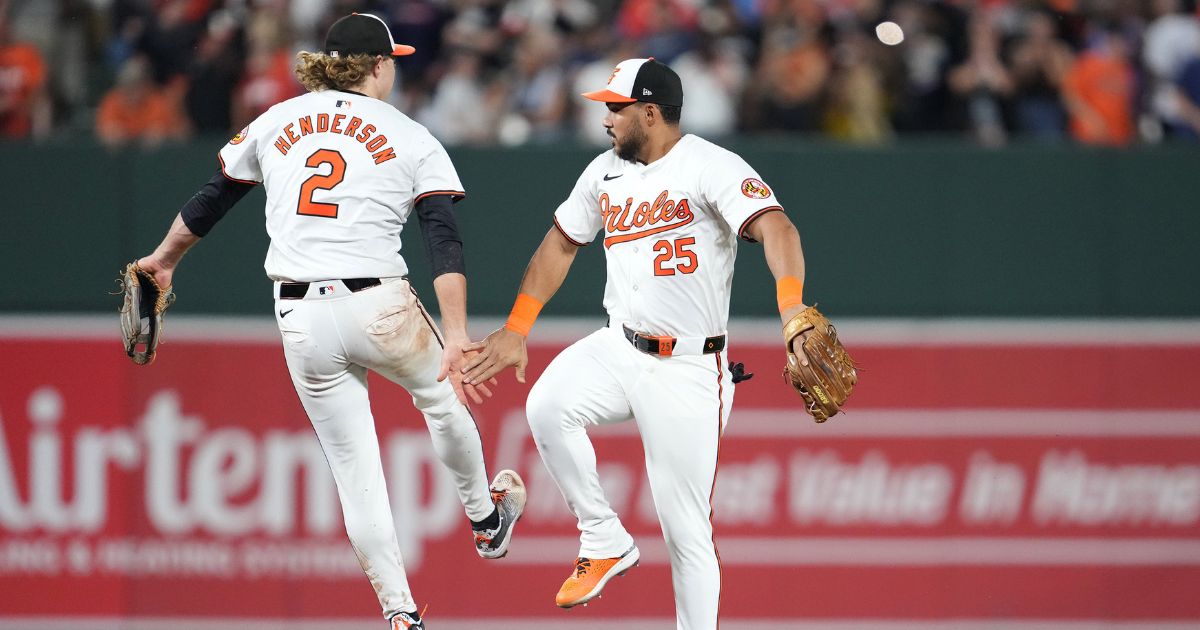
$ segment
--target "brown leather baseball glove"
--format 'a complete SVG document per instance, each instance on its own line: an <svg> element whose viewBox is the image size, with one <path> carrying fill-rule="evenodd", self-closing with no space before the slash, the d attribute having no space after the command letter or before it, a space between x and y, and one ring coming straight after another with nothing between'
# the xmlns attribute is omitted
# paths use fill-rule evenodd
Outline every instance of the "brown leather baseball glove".
<svg viewBox="0 0 1200 630"><path fill-rule="evenodd" d="M819 424L840 412L857 382L856 365L839 340L834 326L813 305L800 312L784 325L783 334L787 349L787 363L782 376L800 395L806 403L806 410ZM810 363L804 367L793 351L793 340L803 334L802 347Z"/></svg>
<svg viewBox="0 0 1200 630"><path fill-rule="evenodd" d="M128 355L136 364L144 365L153 361L161 336L164 312L174 302L175 296L170 287L161 288L151 274L141 269L135 261L126 266L116 281L121 285L118 293L122 293L124 298L120 313L120 321L124 345Z"/></svg>

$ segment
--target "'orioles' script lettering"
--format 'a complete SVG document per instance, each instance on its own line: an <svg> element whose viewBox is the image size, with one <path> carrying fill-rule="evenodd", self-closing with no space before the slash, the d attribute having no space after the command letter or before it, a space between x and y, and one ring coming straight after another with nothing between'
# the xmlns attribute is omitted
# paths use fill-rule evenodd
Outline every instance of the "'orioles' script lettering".
<svg viewBox="0 0 1200 630"><path fill-rule="evenodd" d="M602 193L599 199L600 210L605 223L606 232L610 235L604 239L604 247L645 237L688 224L694 217L686 198L676 202L668 198L668 192L664 189L652 203L643 201L633 210L633 197L627 198L624 206L611 204L608 193Z"/></svg>
<svg viewBox="0 0 1200 630"><path fill-rule="evenodd" d="M313 116L302 116L294 123L290 123L283 128L283 134L277 137L274 146L282 155L286 155L292 146L305 136L316 133L331 133L352 137L363 145L370 152L375 164L380 164L396 157L393 148L386 146L388 139L384 134L376 134L377 128L372 124L363 125L363 120L359 117L350 117L348 121L345 114L331 115L324 113Z"/></svg>

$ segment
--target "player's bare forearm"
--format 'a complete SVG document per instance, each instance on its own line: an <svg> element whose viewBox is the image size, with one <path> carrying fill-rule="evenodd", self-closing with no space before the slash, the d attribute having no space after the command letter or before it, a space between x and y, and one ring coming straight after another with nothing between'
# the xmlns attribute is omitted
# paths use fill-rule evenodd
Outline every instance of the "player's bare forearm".
<svg viewBox="0 0 1200 630"><path fill-rule="evenodd" d="M549 300L561 286L577 253L578 246L566 239L558 229L552 227L532 257L521 282L520 293L526 295L543 304ZM518 382L525 383L524 372L527 361L526 336L505 326L491 333L484 341L468 346L467 350L478 351L478 355L469 360L463 370L465 374L464 384L483 383L508 367L515 367Z"/></svg>
<svg viewBox="0 0 1200 630"><path fill-rule="evenodd" d="M790 276L803 283L805 276L805 265L799 233L795 226L783 212L771 212L762 216L749 226L746 231L753 238L763 244L765 259L776 281ZM795 303L780 311L781 321L785 324L807 307L802 303ZM803 337L796 337L792 342L792 350L803 366L808 364L808 359L803 349Z"/></svg>
<svg viewBox="0 0 1200 630"><path fill-rule="evenodd" d="M444 338L443 357L437 380L441 381L449 377L454 391L462 403L466 405L469 399L477 404L483 404L484 398L491 397L492 393L484 381L474 385L464 383L461 377L461 369L473 352L464 352L464 348L470 343L466 327L466 278L462 273L448 272L437 276L432 283L438 300Z"/></svg>
<svg viewBox="0 0 1200 630"><path fill-rule="evenodd" d="M803 283L805 276L805 266L800 236L795 226L783 212L770 212L758 218L746 230L751 237L763 244L764 254L768 266L776 280L788 276L793 277ZM790 307L780 315L784 323L805 307L801 304Z"/></svg>
<svg viewBox="0 0 1200 630"><path fill-rule="evenodd" d="M522 279L519 292L530 296L544 304L549 301L561 286L567 275L578 250L578 246L572 243L556 228L551 227L531 259Z"/></svg>
<svg viewBox="0 0 1200 630"><path fill-rule="evenodd" d="M463 342L467 339L466 292L466 277L460 273L445 273L436 277L433 282L434 290L438 300L443 334L449 339L454 338Z"/></svg>
<svg viewBox="0 0 1200 630"><path fill-rule="evenodd" d="M181 215L177 214L170 228L162 241L152 254L155 259L169 268L174 268L189 249L201 239L188 228Z"/></svg>
<svg viewBox="0 0 1200 630"><path fill-rule="evenodd" d="M140 267L153 275L160 286L167 287L171 286L174 270L183 256L200 238L187 227L181 215L177 214L170 228L162 241L151 255L141 258L138 262Z"/></svg>

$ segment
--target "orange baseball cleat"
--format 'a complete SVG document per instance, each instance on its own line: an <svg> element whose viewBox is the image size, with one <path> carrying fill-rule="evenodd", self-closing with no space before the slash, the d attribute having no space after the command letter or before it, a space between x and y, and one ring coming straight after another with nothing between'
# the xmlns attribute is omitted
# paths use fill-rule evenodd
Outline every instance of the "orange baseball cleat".
<svg viewBox="0 0 1200 630"><path fill-rule="evenodd" d="M635 544L621 556L613 558L594 559L582 557L576 559L574 572L563 584L556 597L556 603L559 607L568 608L581 604L586 604L590 599L599 596L607 582L614 576L622 575L629 569L637 565L641 554Z"/></svg>

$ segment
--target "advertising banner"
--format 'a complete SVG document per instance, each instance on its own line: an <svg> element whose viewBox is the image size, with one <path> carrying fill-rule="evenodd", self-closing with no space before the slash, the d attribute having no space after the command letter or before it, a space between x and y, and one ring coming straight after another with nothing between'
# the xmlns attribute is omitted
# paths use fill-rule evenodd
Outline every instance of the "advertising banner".
<svg viewBox="0 0 1200 630"><path fill-rule="evenodd" d="M909 328L853 323L842 332L863 370L847 412L818 427L802 412L800 398L781 381L782 351L769 324L755 324L732 336L729 358L756 375L736 388L732 417L721 446L713 519L722 566L722 619L790 624L840 620L1099 620L1200 624L1200 336L1191 326L1184 335L1113 335L1103 326L1056 338L977 323L935 342ZM290 382L277 336L257 322L247 328L210 321L172 322L156 363L144 368L127 361L115 336L85 325L73 334L10 320L0 334L0 618L31 626L79 616L127 619L371 619L379 608L345 538L337 496L323 456ZM504 375L494 398L474 408L490 472L513 467L524 475L531 496L507 559L484 562L474 551L468 522L430 443L423 420L402 388L371 376L372 405L402 552L416 599L442 618L577 623L627 617L672 627L673 601L666 553L646 479L636 422L591 430L608 498L642 548L642 565L608 586L603 600L566 614L552 602L579 549L575 521L542 465L524 420L527 389L509 374ZM530 339L530 383L585 326L562 326Z"/></svg>

